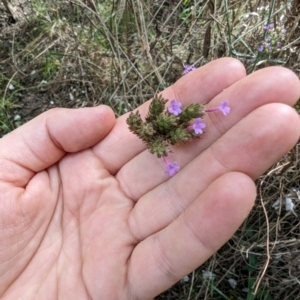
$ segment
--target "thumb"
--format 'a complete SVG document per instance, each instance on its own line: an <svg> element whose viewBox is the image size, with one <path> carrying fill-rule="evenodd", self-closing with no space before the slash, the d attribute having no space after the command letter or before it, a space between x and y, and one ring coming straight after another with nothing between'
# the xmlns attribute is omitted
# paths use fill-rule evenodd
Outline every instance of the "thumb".
<svg viewBox="0 0 300 300"><path fill-rule="evenodd" d="M114 126L115 120L113 111L107 106L102 105L97 107L74 109L55 108L44 113L0 139L0 181L8 182L16 186L23 187L27 184L34 174L50 166L58 161L68 152L77 152L92 146L102 140Z"/></svg>

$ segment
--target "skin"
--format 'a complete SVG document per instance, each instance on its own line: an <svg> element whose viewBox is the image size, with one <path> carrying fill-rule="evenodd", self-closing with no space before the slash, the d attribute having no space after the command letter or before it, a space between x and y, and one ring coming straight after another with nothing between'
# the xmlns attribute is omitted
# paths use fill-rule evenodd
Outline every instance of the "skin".
<svg viewBox="0 0 300 300"><path fill-rule="evenodd" d="M116 120L110 108L103 106L73 110L67 109L54 109L46 112L2 138L0 144L0 299L148 299L162 292L204 262L231 237L246 217L254 203L256 191L253 181L295 145L300 135L300 123L298 114L290 106L300 97L300 85L298 77L287 69L276 67L267 68L246 76L243 66L235 59L225 58L210 63L184 76L162 93L164 97L181 101L185 105L196 102L205 103L209 107L217 106L227 98L232 112L226 117L219 112L207 114L205 120L207 126L201 139L182 146L174 146L171 158L181 166L180 172L170 179L164 172L164 163L148 152L142 142L127 130L126 114ZM138 108L143 115L147 113L148 102Z"/></svg>

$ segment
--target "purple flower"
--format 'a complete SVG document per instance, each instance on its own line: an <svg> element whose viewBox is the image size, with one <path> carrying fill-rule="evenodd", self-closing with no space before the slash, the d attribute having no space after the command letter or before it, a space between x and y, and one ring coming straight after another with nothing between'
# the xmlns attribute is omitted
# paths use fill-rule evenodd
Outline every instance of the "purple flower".
<svg viewBox="0 0 300 300"><path fill-rule="evenodd" d="M170 105L168 109L169 113L174 114L172 115L178 116L182 111L181 106L182 108L182 103L178 101L174 100L173 99L170 103Z"/></svg>
<svg viewBox="0 0 300 300"><path fill-rule="evenodd" d="M220 106L216 107L213 107L205 110L205 112L211 112L216 111L218 110L222 112L225 116L230 113L230 107L228 105L228 100L224 100L226 101L222 101Z"/></svg>
<svg viewBox="0 0 300 300"><path fill-rule="evenodd" d="M165 170L165 173L169 175L171 177L172 177L180 170L180 166L175 162L171 162L171 163L168 161L166 157L163 158L165 163L166 163L167 167Z"/></svg>
<svg viewBox="0 0 300 300"><path fill-rule="evenodd" d="M228 105L228 100L224 100L226 101L222 101L220 107L219 105L219 109L225 116L230 113L230 107Z"/></svg>
<svg viewBox="0 0 300 300"><path fill-rule="evenodd" d="M264 50L264 46L262 45L260 45L258 49L259 52L263 52Z"/></svg>
<svg viewBox="0 0 300 300"><path fill-rule="evenodd" d="M206 125L202 120L201 118L197 118L194 123L195 124L191 125L191 127L197 135L198 134L202 134L203 133L203 129L207 126Z"/></svg>
<svg viewBox="0 0 300 300"><path fill-rule="evenodd" d="M274 24L270 23L272 24L268 24L264 26L264 28L266 31L270 30L274 28Z"/></svg>
<svg viewBox="0 0 300 300"><path fill-rule="evenodd" d="M272 50L272 46L271 43L267 43L265 44L266 48L269 48L267 49Z"/></svg>
<svg viewBox="0 0 300 300"><path fill-rule="evenodd" d="M286 33L286 29L283 28L281 31L282 34L285 34Z"/></svg>
<svg viewBox="0 0 300 300"><path fill-rule="evenodd" d="M184 75L192 71L196 70L196 67L192 65L188 65L184 64L184 68L183 73Z"/></svg>

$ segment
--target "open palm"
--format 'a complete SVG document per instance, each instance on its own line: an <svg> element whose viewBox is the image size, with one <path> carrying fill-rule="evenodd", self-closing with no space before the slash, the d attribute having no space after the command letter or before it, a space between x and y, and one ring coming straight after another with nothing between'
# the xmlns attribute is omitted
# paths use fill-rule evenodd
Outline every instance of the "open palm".
<svg viewBox="0 0 300 300"><path fill-rule="evenodd" d="M147 151L141 141L128 131L125 115L116 120L111 110L105 106L75 110L55 109L43 114L4 137L0 141L0 298L5 299L149 299L166 289L206 260L229 239L250 211L255 198L253 179L261 174L292 147L299 137L300 124L298 115L289 106L299 98L300 86L298 78L291 72L282 68L267 68L246 77L244 69L239 62L228 58L215 61L182 77L179 81L162 93L165 98L179 100L185 105L192 103L207 103L208 107L218 105L227 98L232 112L226 117L218 113L205 116L206 132L200 140L184 145L176 145L173 149L173 158L181 167L180 172L170 179L165 173L163 163ZM146 114L149 102L139 108L142 115Z"/></svg>

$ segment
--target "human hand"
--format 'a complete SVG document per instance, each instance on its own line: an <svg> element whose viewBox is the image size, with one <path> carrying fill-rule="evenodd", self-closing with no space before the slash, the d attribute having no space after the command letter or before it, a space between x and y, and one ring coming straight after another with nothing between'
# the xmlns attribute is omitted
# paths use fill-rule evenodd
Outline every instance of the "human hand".
<svg viewBox="0 0 300 300"><path fill-rule="evenodd" d="M201 139L182 146L174 147L173 157L181 167L181 171L171 178L164 174L162 162L147 151L144 144L127 129L126 114L115 121L112 111L106 106L74 110L56 109L46 112L2 138L0 144L0 298L9 299L149 299L166 289L205 261L232 236L249 212L254 202L256 193L253 181L297 143L300 133L300 123L298 114L290 107L300 96L300 84L298 78L289 70L277 67L264 69L246 77L244 69L238 61L226 58L213 62L184 76L172 86L163 92L164 98L180 100L184 105L191 103L208 103L208 107L218 105L223 99L229 99L231 113L226 117L219 114L209 114L205 116L206 132ZM142 115L146 115L148 102L138 108Z"/></svg>

